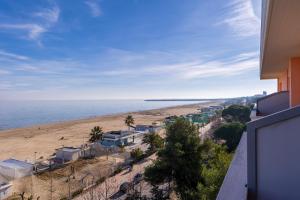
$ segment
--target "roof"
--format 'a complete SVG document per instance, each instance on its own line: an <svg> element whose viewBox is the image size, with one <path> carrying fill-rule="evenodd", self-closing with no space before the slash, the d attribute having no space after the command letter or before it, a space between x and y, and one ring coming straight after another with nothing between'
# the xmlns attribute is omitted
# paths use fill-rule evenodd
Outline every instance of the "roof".
<svg viewBox="0 0 300 200"><path fill-rule="evenodd" d="M0 191L4 191L8 189L8 188L12 186L12 184L10 183L0 183Z"/></svg>
<svg viewBox="0 0 300 200"><path fill-rule="evenodd" d="M74 152L74 153L82 150L80 148L70 147L64 147L57 150L61 150L65 152Z"/></svg>
<svg viewBox="0 0 300 200"><path fill-rule="evenodd" d="M31 168L33 165L32 164L25 161L18 160L14 159L6 159L8 160L4 160L0 162L0 166L4 166L5 167L18 169L27 168Z"/></svg>
<svg viewBox="0 0 300 200"><path fill-rule="evenodd" d="M300 25L299 21L300 17L300 0L291 0L287 1L277 0L264 0L262 6L261 39L260 62L260 75L262 79L269 79L278 78L281 73L286 69L289 64L289 59L293 57L300 57L299 45L300 47Z"/></svg>
<svg viewBox="0 0 300 200"><path fill-rule="evenodd" d="M111 132L107 132L107 134L117 135L121 135L122 131L109 131Z"/></svg>

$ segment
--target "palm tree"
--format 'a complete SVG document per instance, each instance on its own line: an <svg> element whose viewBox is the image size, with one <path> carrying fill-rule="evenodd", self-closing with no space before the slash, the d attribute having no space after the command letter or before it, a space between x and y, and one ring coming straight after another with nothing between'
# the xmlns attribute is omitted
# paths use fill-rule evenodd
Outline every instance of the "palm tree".
<svg viewBox="0 0 300 200"><path fill-rule="evenodd" d="M89 141L92 142L94 142L98 140L102 140L103 132L102 128L98 126L96 126L92 129L91 130L90 137Z"/></svg>
<svg viewBox="0 0 300 200"><path fill-rule="evenodd" d="M128 127L128 130L130 130L130 128L134 123L134 117L133 119L132 115L128 115L125 119L125 123Z"/></svg>

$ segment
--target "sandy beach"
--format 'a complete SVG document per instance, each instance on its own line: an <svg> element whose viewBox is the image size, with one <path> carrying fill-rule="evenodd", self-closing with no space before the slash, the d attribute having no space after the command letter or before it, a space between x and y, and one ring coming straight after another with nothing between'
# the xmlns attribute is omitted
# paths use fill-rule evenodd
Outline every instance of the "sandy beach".
<svg viewBox="0 0 300 200"><path fill-rule="evenodd" d="M118 130L127 128L124 123L124 118L129 114L133 115L136 124L150 124L153 122L162 122L165 117L172 115L179 115L197 112L197 109L203 106L214 105L219 104L216 102L210 102L208 103L204 103L179 106L144 111L111 115L102 116L85 119L56 123L44 125L0 131L0 160L10 158L33 161L35 152L37 152L37 158L46 158L54 153L56 148L64 146L79 146L88 141L90 130L95 126L102 126L104 131Z"/></svg>

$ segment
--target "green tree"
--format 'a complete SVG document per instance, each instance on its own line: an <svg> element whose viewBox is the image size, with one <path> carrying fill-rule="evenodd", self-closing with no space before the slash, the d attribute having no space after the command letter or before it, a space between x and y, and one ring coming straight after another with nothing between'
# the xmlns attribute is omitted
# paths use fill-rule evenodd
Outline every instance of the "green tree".
<svg viewBox="0 0 300 200"><path fill-rule="evenodd" d="M95 126L92 130L91 128L90 137L89 141L91 142L94 142L98 140L102 140L103 132L102 128L98 126Z"/></svg>
<svg viewBox="0 0 300 200"><path fill-rule="evenodd" d="M226 149L220 145L216 144L209 140L208 140L204 142L203 146L206 146L205 151L203 151L202 173L201 171L202 180L203 181L198 184L198 189L200 192L201 190L199 199L207 200L208 199L216 199L219 189L221 186L224 178L226 174L231 161L232 155L226 152Z"/></svg>
<svg viewBox="0 0 300 200"><path fill-rule="evenodd" d="M134 119L132 115L128 115L125 119L125 121L124 121L126 125L127 127L128 125L128 130L130 130L130 128L134 123Z"/></svg>
<svg viewBox="0 0 300 200"><path fill-rule="evenodd" d="M227 108L225 108L222 112L222 117L228 122L233 122L235 121L243 123L249 122L251 120L250 117L251 111L249 107L247 106L236 105L232 105Z"/></svg>
<svg viewBox="0 0 300 200"><path fill-rule="evenodd" d="M131 157L136 161L138 161L142 159L144 154L142 150L139 148L135 148L137 149L133 149L130 153Z"/></svg>
<svg viewBox="0 0 300 200"><path fill-rule="evenodd" d="M166 138L166 143L163 149L158 152L158 157L154 164L147 168L145 172L145 179L153 185L169 182L175 182L175 189L181 197L182 200L189 200L198 199L199 195L198 184L201 180L201 145L198 131L197 127L193 125L188 121L184 119L180 118L173 123L167 127Z"/></svg>
<svg viewBox="0 0 300 200"><path fill-rule="evenodd" d="M151 134L146 134L143 139L143 143L147 144L149 145L148 152L148 153L152 153L157 151L157 150L162 148L164 144L164 141L162 137L155 133L149 133Z"/></svg>
<svg viewBox="0 0 300 200"><path fill-rule="evenodd" d="M224 140L229 152L231 152L235 150L238 145L242 135L245 129L245 125L241 123L237 122L233 122L233 123L224 124L220 126L217 130L215 130L213 134L214 136L214 138Z"/></svg>

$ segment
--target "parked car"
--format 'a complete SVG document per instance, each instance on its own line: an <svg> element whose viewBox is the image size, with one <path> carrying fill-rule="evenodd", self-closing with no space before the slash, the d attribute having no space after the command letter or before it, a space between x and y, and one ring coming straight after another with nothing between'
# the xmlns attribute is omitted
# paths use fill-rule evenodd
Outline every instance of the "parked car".
<svg viewBox="0 0 300 200"><path fill-rule="evenodd" d="M133 183L136 184L137 184L143 180L143 175L141 173L137 173L134 177L133 179Z"/></svg>
<svg viewBox="0 0 300 200"><path fill-rule="evenodd" d="M131 186L132 185L128 182L125 182L121 184L119 188L119 191L123 193L127 193L129 190Z"/></svg>

